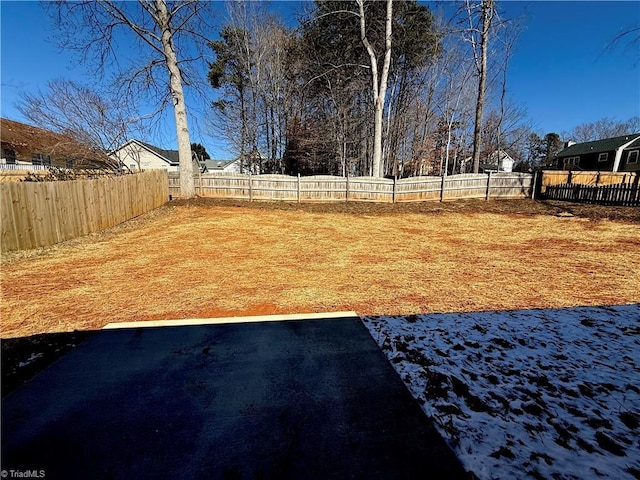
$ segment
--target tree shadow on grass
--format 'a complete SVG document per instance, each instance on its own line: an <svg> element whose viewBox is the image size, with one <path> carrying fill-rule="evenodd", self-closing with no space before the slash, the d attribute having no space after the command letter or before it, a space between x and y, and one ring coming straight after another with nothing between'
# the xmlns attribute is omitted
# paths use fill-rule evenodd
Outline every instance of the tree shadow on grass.
<svg viewBox="0 0 640 480"><path fill-rule="evenodd" d="M60 333L48 333L22 337L4 339L0 340L1 350L1 396L5 397L94 334L97 331L76 331Z"/></svg>

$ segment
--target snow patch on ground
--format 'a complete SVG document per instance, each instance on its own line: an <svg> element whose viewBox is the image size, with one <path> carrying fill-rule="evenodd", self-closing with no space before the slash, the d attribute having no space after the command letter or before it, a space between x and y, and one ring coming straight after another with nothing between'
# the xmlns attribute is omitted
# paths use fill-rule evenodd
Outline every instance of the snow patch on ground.
<svg viewBox="0 0 640 480"><path fill-rule="evenodd" d="M370 317L364 317L363 321L398 373L466 467L481 479L530 478L537 479L640 478L640 304L611 307L585 307L566 309Z"/></svg>
<svg viewBox="0 0 640 480"><path fill-rule="evenodd" d="M43 356L43 352L39 352L37 353L32 353L26 360L19 362L18 363L17 368L22 368L29 365L35 361Z"/></svg>

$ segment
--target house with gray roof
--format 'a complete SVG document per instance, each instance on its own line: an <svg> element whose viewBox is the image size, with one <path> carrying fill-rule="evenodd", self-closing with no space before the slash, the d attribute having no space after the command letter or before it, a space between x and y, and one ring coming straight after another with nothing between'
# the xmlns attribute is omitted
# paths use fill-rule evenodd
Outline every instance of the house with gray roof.
<svg viewBox="0 0 640 480"><path fill-rule="evenodd" d="M640 171L640 133L581 143L568 143L567 147L557 154L558 168L566 170L607 171L619 172L624 171Z"/></svg>
<svg viewBox="0 0 640 480"><path fill-rule="evenodd" d="M122 165L131 170L164 169L171 172L177 172L179 169L179 160L178 151L174 150L165 150L135 139L131 139L110 153L110 157L117 161Z"/></svg>
<svg viewBox="0 0 640 480"><path fill-rule="evenodd" d="M240 159L238 158L234 160L222 160L208 159L201 163L202 167L202 173L240 173Z"/></svg>
<svg viewBox="0 0 640 480"><path fill-rule="evenodd" d="M164 169L170 172L179 172L179 155L177 150L165 150L139 140L131 139L110 153L110 157L117 161L122 165L131 170ZM197 162L199 163L201 173L240 173L240 157L233 160L219 160L209 159Z"/></svg>

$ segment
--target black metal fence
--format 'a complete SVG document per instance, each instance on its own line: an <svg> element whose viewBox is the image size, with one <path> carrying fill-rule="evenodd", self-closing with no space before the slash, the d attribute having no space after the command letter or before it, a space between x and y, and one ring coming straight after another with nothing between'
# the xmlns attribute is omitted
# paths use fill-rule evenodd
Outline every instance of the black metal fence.
<svg viewBox="0 0 640 480"><path fill-rule="evenodd" d="M548 185L542 197L551 200L561 200L605 205L624 206L640 206L640 189L637 181L631 184L593 185L586 185L570 183L565 183L554 185Z"/></svg>

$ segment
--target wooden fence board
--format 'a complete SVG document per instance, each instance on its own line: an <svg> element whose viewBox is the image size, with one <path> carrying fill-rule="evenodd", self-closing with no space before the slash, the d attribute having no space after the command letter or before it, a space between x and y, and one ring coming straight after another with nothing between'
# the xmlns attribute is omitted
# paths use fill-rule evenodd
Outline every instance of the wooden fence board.
<svg viewBox="0 0 640 480"><path fill-rule="evenodd" d="M316 202L346 201L348 194L348 181L346 177L331 176L325 175L314 175L316 176L298 177L299 183L299 201Z"/></svg>
<svg viewBox="0 0 640 480"><path fill-rule="evenodd" d="M451 200L462 198L486 198L488 188L489 198L523 198L530 197L532 188L532 175L524 173L501 173L492 175L489 183L489 176L485 174L464 174L445 177L414 177L395 180L386 178L364 177L345 177L322 175L305 177L273 175L209 174L194 177L196 189L204 197L252 200L271 200L313 202L352 201L396 202ZM179 197L179 174L170 173L168 181L170 197Z"/></svg>
<svg viewBox="0 0 640 480"><path fill-rule="evenodd" d="M399 179L396 185L396 202L402 202L439 200L442 181L441 177L418 176L409 178Z"/></svg>
<svg viewBox="0 0 640 480"><path fill-rule="evenodd" d="M166 171L157 170L131 175L97 179L54 182L0 182L0 204L2 208L0 244L1 251L8 251L26 249L49 245L107 228L144 213L165 203L169 185Z"/></svg>
<svg viewBox="0 0 640 480"><path fill-rule="evenodd" d="M543 193L546 186L552 185L569 184L592 185L631 184L635 183L640 172L612 172L590 171L544 171L542 178Z"/></svg>
<svg viewBox="0 0 640 480"><path fill-rule="evenodd" d="M2 245L7 245L7 248L13 250L17 249L17 237L16 224L14 214L13 190L9 183L0 198L0 206L1 210L0 221L1 228L0 237L0 241Z"/></svg>

